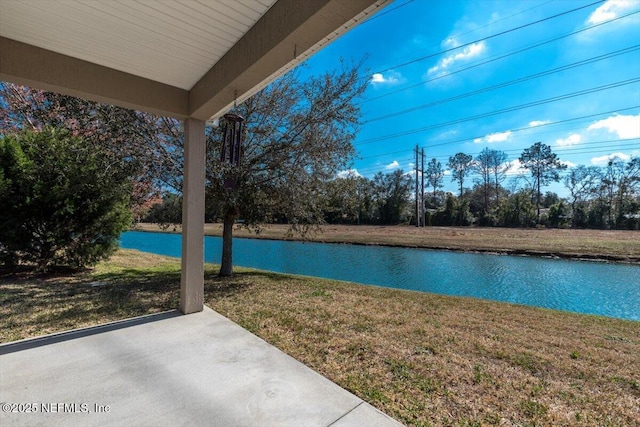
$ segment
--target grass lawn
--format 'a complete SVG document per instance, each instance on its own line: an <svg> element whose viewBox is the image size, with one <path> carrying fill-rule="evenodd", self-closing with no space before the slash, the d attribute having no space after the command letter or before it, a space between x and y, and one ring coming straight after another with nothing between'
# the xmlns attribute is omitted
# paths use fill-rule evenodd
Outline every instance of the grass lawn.
<svg viewBox="0 0 640 427"><path fill-rule="evenodd" d="M640 323L466 298L444 296L242 269L231 279L216 278L216 266L206 265L205 300L209 306L407 425L533 425L627 426L640 425ZM3 342L171 309L178 306L180 271L179 260L122 249L110 260L80 275L20 276L0 276L0 341Z"/></svg>
<svg viewBox="0 0 640 427"><path fill-rule="evenodd" d="M314 241L332 243L349 243L371 245L380 245L504 253L511 254L523 254L577 258L601 259L625 262L640 263L640 231L618 230L544 229L489 228L481 227L430 227L418 228L414 226L369 226L328 225L321 227L321 231L308 238ZM276 239L288 239L294 237L288 235L288 225L267 225L258 235L238 226L234 231L234 236L241 237ZM205 224L205 234L216 236L222 236L222 224ZM137 229L145 231L161 231L156 224L139 224ZM174 231L180 231L179 225Z"/></svg>

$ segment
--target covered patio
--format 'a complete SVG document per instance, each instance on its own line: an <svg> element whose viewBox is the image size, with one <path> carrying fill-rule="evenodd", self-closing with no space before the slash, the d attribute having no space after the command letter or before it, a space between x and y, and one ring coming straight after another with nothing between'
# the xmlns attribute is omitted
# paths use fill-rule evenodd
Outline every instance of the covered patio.
<svg viewBox="0 0 640 427"><path fill-rule="evenodd" d="M110 405L111 411L76 412L65 406L55 412L32 414L1 413L2 425L167 425L394 425L394 421L204 306L204 274L203 253L205 186L205 123L218 117L386 5L389 0L239 0L234 2L213 0L99 2L14 0L0 0L0 80L180 119L184 124L184 164L182 258L179 311L172 312L0 346L0 401L13 403Z"/></svg>
<svg viewBox="0 0 640 427"><path fill-rule="evenodd" d="M203 253L205 186L205 126L207 121L215 119L246 99L335 39L385 6L390 0L249 0L233 2L214 0L99 2L80 3L74 0L37 1L33 0L0 0L0 80L183 120L184 127L184 153L182 267L180 309L185 315L203 310Z"/></svg>
<svg viewBox="0 0 640 427"><path fill-rule="evenodd" d="M0 345L0 402L20 405L5 407L0 415L0 424L8 426L92 426L115 425L148 426L178 425L247 426L398 426L397 422L358 398L207 307L203 311L185 317L177 310L49 336Z"/></svg>

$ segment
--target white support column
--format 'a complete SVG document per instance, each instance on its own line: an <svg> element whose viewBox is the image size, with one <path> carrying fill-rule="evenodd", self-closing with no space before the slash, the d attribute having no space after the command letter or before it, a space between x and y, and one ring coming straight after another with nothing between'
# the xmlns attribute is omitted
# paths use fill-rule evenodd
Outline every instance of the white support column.
<svg viewBox="0 0 640 427"><path fill-rule="evenodd" d="M187 118L184 122L184 167L183 190L182 231L182 266L180 296L180 310L185 314L203 311L204 287L204 224L205 190L205 122L197 119Z"/></svg>

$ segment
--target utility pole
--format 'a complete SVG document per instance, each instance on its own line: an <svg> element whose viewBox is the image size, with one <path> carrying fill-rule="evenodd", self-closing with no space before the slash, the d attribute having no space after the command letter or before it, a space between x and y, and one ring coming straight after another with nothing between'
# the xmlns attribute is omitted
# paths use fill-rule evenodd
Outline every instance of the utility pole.
<svg viewBox="0 0 640 427"><path fill-rule="evenodd" d="M415 191L416 223L416 227L420 227L420 220L421 216L419 208L419 182L418 175L419 167L418 169L419 163L419 148L416 144L415 151L415 156L416 160L415 165L415 179L416 177L415 186Z"/></svg>
<svg viewBox="0 0 640 427"><path fill-rule="evenodd" d="M421 153L422 157L421 162L421 208L422 226L425 227L426 225L426 216L424 196L424 175L425 171L424 167L425 155L424 148L422 148L422 152Z"/></svg>

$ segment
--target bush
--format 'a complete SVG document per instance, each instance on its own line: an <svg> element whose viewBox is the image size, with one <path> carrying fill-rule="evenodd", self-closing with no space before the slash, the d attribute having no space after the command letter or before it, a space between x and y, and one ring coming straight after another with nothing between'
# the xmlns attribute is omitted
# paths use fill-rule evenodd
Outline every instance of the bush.
<svg viewBox="0 0 640 427"><path fill-rule="evenodd" d="M529 190L521 190L516 193L512 194L507 198L502 200L496 211L498 221L501 226L512 227L534 227L536 224L536 216L535 207L531 201L531 195Z"/></svg>
<svg viewBox="0 0 640 427"><path fill-rule="evenodd" d="M568 207L561 201L557 203L550 206L546 225L553 228L566 227L568 220Z"/></svg>
<svg viewBox="0 0 640 427"><path fill-rule="evenodd" d="M0 262L9 267L24 264L36 266L40 271L62 266L76 268L91 265L108 256L117 248L119 235L130 225L131 218L128 206L131 190L131 181L124 162L116 160L105 151L89 144L65 131L46 128L39 132L25 131L19 134L0 137L0 251Z"/></svg>
<svg viewBox="0 0 640 427"><path fill-rule="evenodd" d="M438 209L432 217L432 224L436 226L467 226L471 225L473 221L473 217L469 209L469 203L466 199L462 199L449 195L446 200L444 208Z"/></svg>
<svg viewBox="0 0 640 427"><path fill-rule="evenodd" d="M488 227L495 227L499 225L499 223L498 219L496 215L489 213L487 213L483 215L478 219L478 224L479 226Z"/></svg>
<svg viewBox="0 0 640 427"><path fill-rule="evenodd" d="M164 193L162 202L151 207L147 215L142 221L157 224L163 230L165 230L174 225L174 227L182 222L182 197L172 193Z"/></svg>

